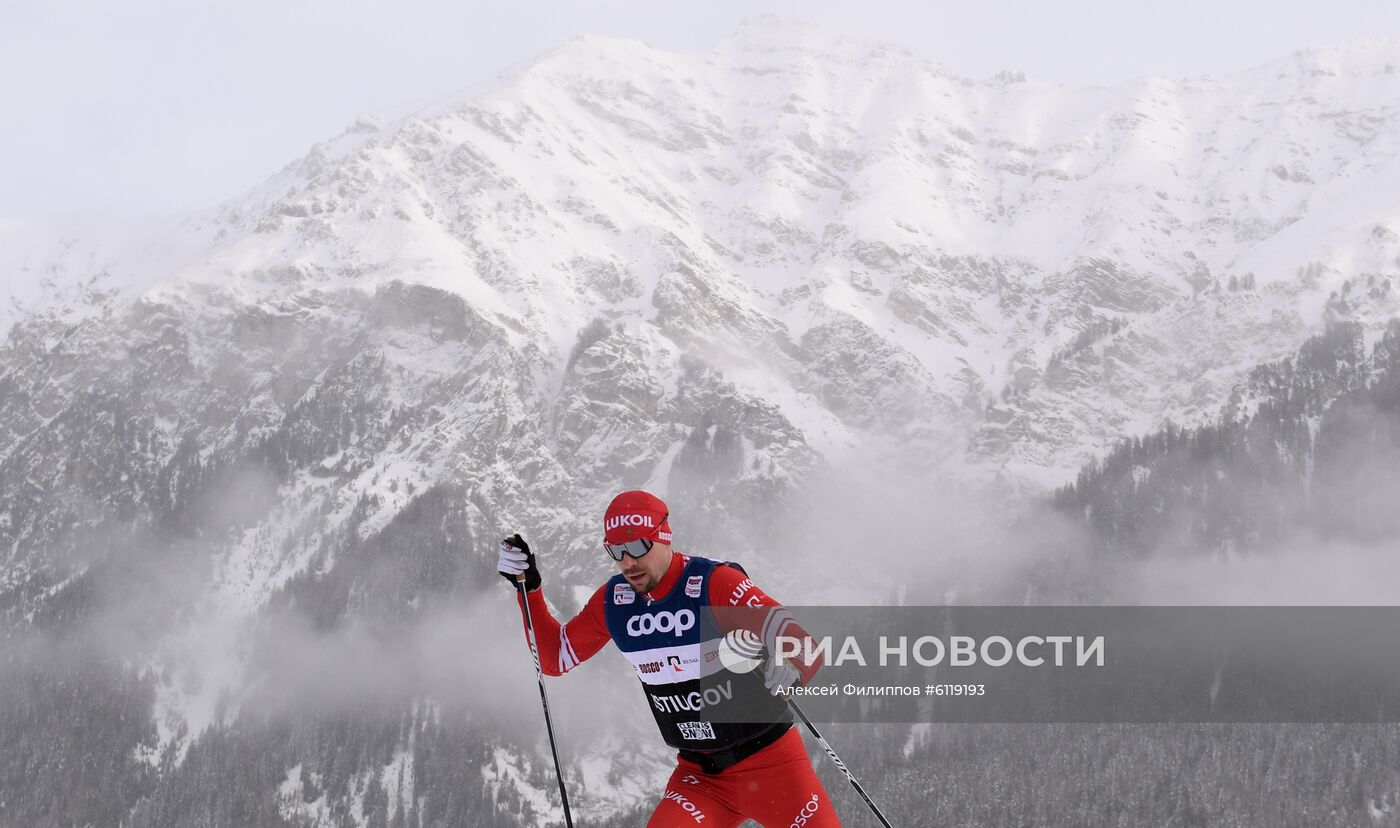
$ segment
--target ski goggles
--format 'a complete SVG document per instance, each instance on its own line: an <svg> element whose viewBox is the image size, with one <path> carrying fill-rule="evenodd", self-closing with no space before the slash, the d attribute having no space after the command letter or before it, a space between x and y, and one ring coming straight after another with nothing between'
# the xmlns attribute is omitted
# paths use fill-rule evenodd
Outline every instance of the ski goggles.
<svg viewBox="0 0 1400 828"><path fill-rule="evenodd" d="M604 542L604 548L612 559L619 562L623 560L624 554L639 559L645 555L652 549L654 542L647 539L637 539L618 544L611 544Z"/></svg>

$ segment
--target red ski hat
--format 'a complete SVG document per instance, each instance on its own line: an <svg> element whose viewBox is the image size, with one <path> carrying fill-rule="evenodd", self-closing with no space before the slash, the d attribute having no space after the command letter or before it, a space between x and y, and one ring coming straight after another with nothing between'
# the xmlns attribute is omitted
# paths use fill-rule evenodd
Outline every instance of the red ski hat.
<svg viewBox="0 0 1400 828"><path fill-rule="evenodd" d="M671 542L672 535L667 519L670 510L662 500L644 491L632 490L617 495L608 506L604 520L604 543L619 544L634 540L645 539L667 543Z"/></svg>

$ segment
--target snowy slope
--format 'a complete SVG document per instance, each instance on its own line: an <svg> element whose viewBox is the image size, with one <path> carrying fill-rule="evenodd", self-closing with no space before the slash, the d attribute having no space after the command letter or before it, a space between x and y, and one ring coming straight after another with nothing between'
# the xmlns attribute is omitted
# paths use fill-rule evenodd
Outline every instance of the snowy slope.
<svg viewBox="0 0 1400 828"><path fill-rule="evenodd" d="M1391 276L1400 247L1400 209L1394 201L1400 46L1385 41L1299 54L1227 78L1148 79L1120 88L1072 89L1009 77L969 80L895 49L853 42L804 27L759 18L708 53L678 56L628 42L582 37L492 83L394 125L363 120L250 193L184 225L183 237L206 243L177 267L143 265L143 278L122 277L85 246L53 257L71 285L59 298L74 312L88 300L70 287L160 298L206 286L218 300L252 304L342 288L370 292L395 279L455 292L521 349L537 349L540 388L550 394L579 332L594 318L620 321L712 362L782 408L789 420L824 424L811 442L835 448L873 431L956 442L971 461L1056 483L1120 433L1206 415L1247 366L1283 355L1321 324L1327 297L1349 279ZM1052 355L1100 320L1127 323L1095 348L1101 363L1068 388L1051 388L1043 376ZM1350 311L1373 321L1395 312L1393 289ZM833 354L868 353L859 366L836 365ZM1231 294L1225 286L1252 273L1255 289Z"/></svg>

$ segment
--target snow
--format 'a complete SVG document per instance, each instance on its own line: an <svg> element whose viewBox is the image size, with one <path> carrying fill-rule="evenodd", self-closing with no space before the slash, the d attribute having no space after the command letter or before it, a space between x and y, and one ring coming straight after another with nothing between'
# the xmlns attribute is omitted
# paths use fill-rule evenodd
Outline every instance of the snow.
<svg viewBox="0 0 1400 828"><path fill-rule="evenodd" d="M167 280L176 279L212 234L207 220L197 215L178 220L30 221L0 219L0 337L7 336L14 322L62 307L68 320L74 322L99 314L114 300L132 297Z"/></svg>
<svg viewBox="0 0 1400 828"><path fill-rule="evenodd" d="M483 778L487 785L494 788L508 782L518 793L521 799L529 803L536 813L554 819L562 819L562 807L556 803L557 793L551 796L550 792L530 784L527 778L529 771L529 759L515 754L508 749L499 747L493 751L493 760L482 767Z"/></svg>
<svg viewBox="0 0 1400 828"><path fill-rule="evenodd" d="M684 446L684 440L677 440L672 442L663 454L655 469L645 482L638 488L655 493L660 497L664 497L671 470L675 460Z"/></svg>
<svg viewBox="0 0 1400 828"><path fill-rule="evenodd" d="M407 747L396 752L393 758L384 768L381 774L381 781L389 796L388 816L391 821L400 810L406 811L412 807L415 796L413 780L413 746L411 742Z"/></svg>
<svg viewBox="0 0 1400 828"><path fill-rule="evenodd" d="M278 807L283 818L318 828L329 828L335 824L327 794L323 792L316 800L308 803L304 801L301 779L302 765L299 763L288 770L287 775L278 788ZM311 778L316 784L320 784L319 774L312 773ZM356 824L363 824L363 820L358 820Z"/></svg>

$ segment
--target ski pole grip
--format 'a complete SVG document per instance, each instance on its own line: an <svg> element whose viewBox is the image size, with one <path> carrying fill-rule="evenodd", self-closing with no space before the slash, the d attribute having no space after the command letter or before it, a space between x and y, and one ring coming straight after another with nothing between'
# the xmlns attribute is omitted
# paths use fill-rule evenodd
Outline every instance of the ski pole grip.
<svg viewBox="0 0 1400 828"><path fill-rule="evenodd" d="M518 532L507 539L515 548L523 550L527 548ZM523 586L527 580L527 574L523 572L515 576L516 584Z"/></svg>

